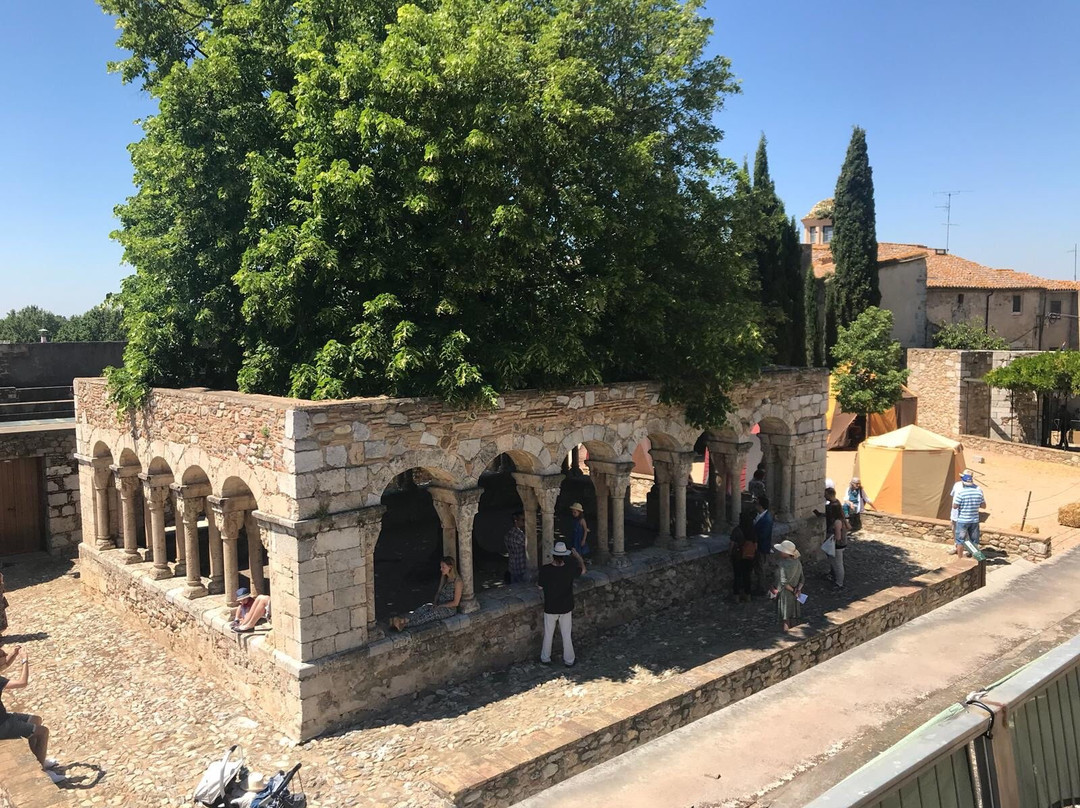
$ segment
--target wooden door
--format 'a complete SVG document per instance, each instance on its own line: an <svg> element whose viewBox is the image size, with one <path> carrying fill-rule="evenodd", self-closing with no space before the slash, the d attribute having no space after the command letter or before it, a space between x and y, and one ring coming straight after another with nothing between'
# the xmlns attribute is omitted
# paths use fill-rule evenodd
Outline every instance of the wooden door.
<svg viewBox="0 0 1080 808"><path fill-rule="evenodd" d="M39 551L44 547L44 521L43 517L41 457L0 460L0 556Z"/></svg>

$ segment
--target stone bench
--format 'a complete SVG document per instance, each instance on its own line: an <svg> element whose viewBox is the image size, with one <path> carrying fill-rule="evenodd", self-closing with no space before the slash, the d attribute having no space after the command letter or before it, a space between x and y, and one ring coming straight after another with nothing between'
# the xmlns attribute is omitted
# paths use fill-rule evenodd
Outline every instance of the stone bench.
<svg viewBox="0 0 1080 808"><path fill-rule="evenodd" d="M57 787L39 765L24 739L0 740L0 808L68 808L74 804L67 793Z"/></svg>

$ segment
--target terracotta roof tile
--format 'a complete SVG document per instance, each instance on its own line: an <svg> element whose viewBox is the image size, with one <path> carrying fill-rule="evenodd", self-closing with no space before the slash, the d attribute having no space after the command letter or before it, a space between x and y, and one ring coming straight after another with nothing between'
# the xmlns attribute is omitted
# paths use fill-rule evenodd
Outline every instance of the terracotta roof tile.
<svg viewBox="0 0 1080 808"><path fill-rule="evenodd" d="M925 245L882 242L878 247L878 263L908 260L925 256L927 264L927 288L1022 289L1037 288L1057 291L1080 290L1080 283L1063 280L1045 278L1008 269L996 269L984 266L952 254L940 254ZM828 277L836 270L829 245L814 244L811 251L811 259L815 276L819 278Z"/></svg>

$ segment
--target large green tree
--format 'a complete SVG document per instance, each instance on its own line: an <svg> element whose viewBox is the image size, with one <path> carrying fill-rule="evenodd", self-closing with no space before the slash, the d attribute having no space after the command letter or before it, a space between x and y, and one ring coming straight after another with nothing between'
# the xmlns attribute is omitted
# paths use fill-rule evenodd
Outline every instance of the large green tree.
<svg viewBox="0 0 1080 808"><path fill-rule="evenodd" d="M864 311L848 326L839 326L835 345L832 350L835 370L833 376L839 406L846 412L868 414L883 412L900 400L903 384L907 381L908 371L903 368L903 350L899 342L892 339L893 314L887 310L871 307Z"/></svg>
<svg viewBox="0 0 1080 808"><path fill-rule="evenodd" d="M109 294L104 302L83 313L68 318L34 305L11 311L5 316L0 318L0 341L21 342L39 342L41 328L46 330L50 341L63 342L102 341L123 341L126 337L122 322L123 314L115 298Z"/></svg>
<svg viewBox="0 0 1080 808"><path fill-rule="evenodd" d="M238 386L242 390L320 398L370 394L437 395L452 401L491 400L502 389L654 376L701 423L717 423L729 405L724 390L757 371L763 349L746 222L730 191L734 168L719 154L716 116L734 85L727 59L702 55L712 24L700 15L700 0L647 2L432 0L419 5L340 0L99 0L118 19L121 46L132 55L115 66L126 81L141 81L160 109L143 123L145 137L131 148L139 192L118 208L120 242L137 273L124 283L122 298L130 339L123 369L112 374L114 396L123 405L138 404L150 384Z"/></svg>
<svg viewBox="0 0 1080 808"><path fill-rule="evenodd" d="M11 309L6 316L0 317L0 341L17 342L38 342L40 338L40 329L44 329L54 337L65 321L63 317L34 305L30 305L17 310Z"/></svg>
<svg viewBox="0 0 1080 808"><path fill-rule="evenodd" d="M877 261L876 220L872 169L869 162L865 130L855 126L837 183L835 193L831 247L835 268L831 301L833 316L838 327L847 327L865 310L880 303Z"/></svg>
<svg viewBox="0 0 1080 808"><path fill-rule="evenodd" d="M761 301L769 324L770 359L776 363L801 366L805 359L805 320L803 300L803 276L801 268L801 250L797 227L787 215L782 201L777 194L769 171L766 136L762 134L755 156L752 183L748 169L744 167L745 180L737 183L737 199L746 210L750 223L752 243L750 255L757 275Z"/></svg>

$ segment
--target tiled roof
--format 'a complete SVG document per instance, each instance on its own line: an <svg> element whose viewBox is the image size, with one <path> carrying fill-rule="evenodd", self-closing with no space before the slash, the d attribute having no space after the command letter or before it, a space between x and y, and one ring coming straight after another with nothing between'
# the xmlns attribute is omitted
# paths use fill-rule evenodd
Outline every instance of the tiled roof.
<svg viewBox="0 0 1080 808"><path fill-rule="evenodd" d="M924 245L892 243L878 243L878 263L902 261L925 256L927 267L927 288L1015 289L1080 290L1080 283L1063 280L1045 278L1008 269L996 269L984 266L952 254L938 254L935 250ZM812 263L815 276L821 278L830 276L835 270L830 246L815 244L812 248Z"/></svg>

